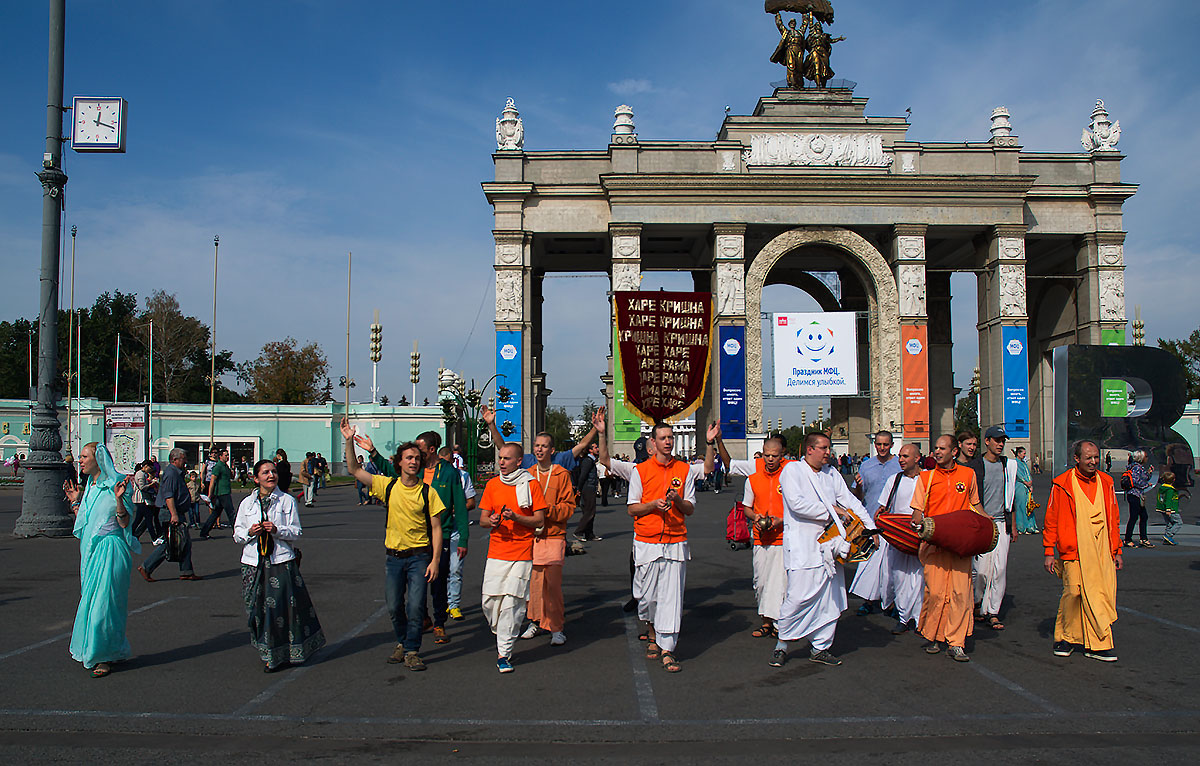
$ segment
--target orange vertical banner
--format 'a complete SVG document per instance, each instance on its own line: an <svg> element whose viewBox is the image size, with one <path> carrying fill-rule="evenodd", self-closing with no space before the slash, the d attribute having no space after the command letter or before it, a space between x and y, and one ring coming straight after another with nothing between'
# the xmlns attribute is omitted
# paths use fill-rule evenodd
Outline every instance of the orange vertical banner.
<svg viewBox="0 0 1200 766"><path fill-rule="evenodd" d="M929 416L929 388L928 343L927 326L921 325L901 325L904 435L905 440L916 438L930 438Z"/></svg>

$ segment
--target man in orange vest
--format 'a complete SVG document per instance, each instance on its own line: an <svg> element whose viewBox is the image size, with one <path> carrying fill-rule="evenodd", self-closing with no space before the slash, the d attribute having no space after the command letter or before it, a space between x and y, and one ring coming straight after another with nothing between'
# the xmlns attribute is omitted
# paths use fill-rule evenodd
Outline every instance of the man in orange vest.
<svg viewBox="0 0 1200 766"><path fill-rule="evenodd" d="M652 624L654 634L647 643L646 657L652 660L660 657L665 670L674 673L682 669L675 655L680 626L686 575L686 563L690 556L687 538L686 518L695 510L695 482L703 477L703 464L691 465L673 458L674 439L672 425L658 423L651 430L651 439L654 443L654 457L637 465L630 477L627 499L629 515L634 518L634 559L635 567L633 594L638 601L639 618Z"/></svg>
<svg viewBox="0 0 1200 766"><path fill-rule="evenodd" d="M1044 564L1048 572L1061 576L1063 587L1055 628L1053 654L1066 658L1081 646L1086 657L1107 662L1116 662L1111 624L1116 620L1116 573L1123 565L1118 508L1111 476L1098 470L1100 449L1095 442L1084 440L1076 443L1074 449L1075 467L1054 479L1043 526Z"/></svg>
<svg viewBox="0 0 1200 766"><path fill-rule="evenodd" d="M751 632L753 637L771 637L777 634L775 622L779 619L786 589L786 571L784 566L783 546L784 506L779 479L783 466L789 462L783 457L786 446L782 436L771 436L764 441L760 458L753 460L732 460L717 430L716 441L720 456L729 476L747 476L742 503L747 521L751 527L753 539L752 556L753 580L760 625Z"/></svg>
<svg viewBox="0 0 1200 766"><path fill-rule="evenodd" d="M935 654L941 651L941 641L948 645L948 656L959 662L968 662L970 658L965 651L965 639L972 634L973 593L971 579L972 557L964 557L928 542L921 542L918 556L924 568L924 594L917 630L927 641L923 647L927 654ZM937 467L920 475L911 500L913 526L921 524L925 516L931 517L967 509L983 514L974 470L957 462L959 448L954 436L946 434L937 439L932 452Z"/></svg>

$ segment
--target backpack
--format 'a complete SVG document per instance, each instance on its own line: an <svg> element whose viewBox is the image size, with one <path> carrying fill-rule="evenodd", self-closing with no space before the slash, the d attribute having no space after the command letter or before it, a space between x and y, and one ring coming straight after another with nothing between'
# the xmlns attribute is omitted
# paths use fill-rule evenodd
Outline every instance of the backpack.
<svg viewBox="0 0 1200 766"><path fill-rule="evenodd" d="M726 539L731 549L736 550L750 547L751 535L749 525L745 517L745 506L740 502L736 502L733 508L727 516L727 524Z"/></svg>
<svg viewBox="0 0 1200 766"><path fill-rule="evenodd" d="M1132 482L1132 474L1131 469L1126 469L1121 475L1119 479L1119 485L1122 490L1126 492L1130 491L1133 487Z"/></svg>

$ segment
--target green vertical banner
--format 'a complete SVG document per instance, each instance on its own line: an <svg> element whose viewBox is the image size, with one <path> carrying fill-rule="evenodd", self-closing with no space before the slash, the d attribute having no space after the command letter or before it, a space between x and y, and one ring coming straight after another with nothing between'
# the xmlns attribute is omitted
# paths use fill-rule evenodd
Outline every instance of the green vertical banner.
<svg viewBox="0 0 1200 766"><path fill-rule="evenodd" d="M641 435L641 420L626 407L626 399L624 378L622 370L616 324L614 321L612 346L614 358L614 404L613 408L614 440L629 441L636 441Z"/></svg>
<svg viewBox="0 0 1200 766"><path fill-rule="evenodd" d="M1101 417L1112 417L1123 418L1128 416L1128 387L1126 381L1122 379L1101 379Z"/></svg>

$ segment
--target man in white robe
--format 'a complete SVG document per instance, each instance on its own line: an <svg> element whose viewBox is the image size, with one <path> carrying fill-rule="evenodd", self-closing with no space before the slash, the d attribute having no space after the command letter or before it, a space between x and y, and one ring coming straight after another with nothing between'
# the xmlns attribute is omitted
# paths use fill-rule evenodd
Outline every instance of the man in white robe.
<svg viewBox="0 0 1200 766"><path fill-rule="evenodd" d="M908 554L889 544L880 536L878 540L880 549L883 553L882 564L881 602L884 608L894 607L897 613L897 625L891 630L894 635L901 635L910 629L910 622L918 618L923 600L924 578L923 566L916 555ZM902 472L887 479L876 500L876 516L880 513L901 513L908 517L912 497L920 471L921 454L918 445L908 444L901 448L898 458Z"/></svg>
<svg viewBox="0 0 1200 766"><path fill-rule="evenodd" d="M841 475L825 465L831 449L830 440L824 434L814 433L805 436L802 460L787 464L781 472L780 483L785 509L783 546L785 567L787 571L787 590L778 626L778 640L769 664L778 668L787 661L787 644L805 638L811 643L809 661L830 665L840 665L842 661L830 652L838 618L847 605L844 569L834 559L848 551L848 545L843 536L824 544L817 543L825 527L839 513L854 513L868 529L874 527L872 519L861 503L850 491Z"/></svg>

